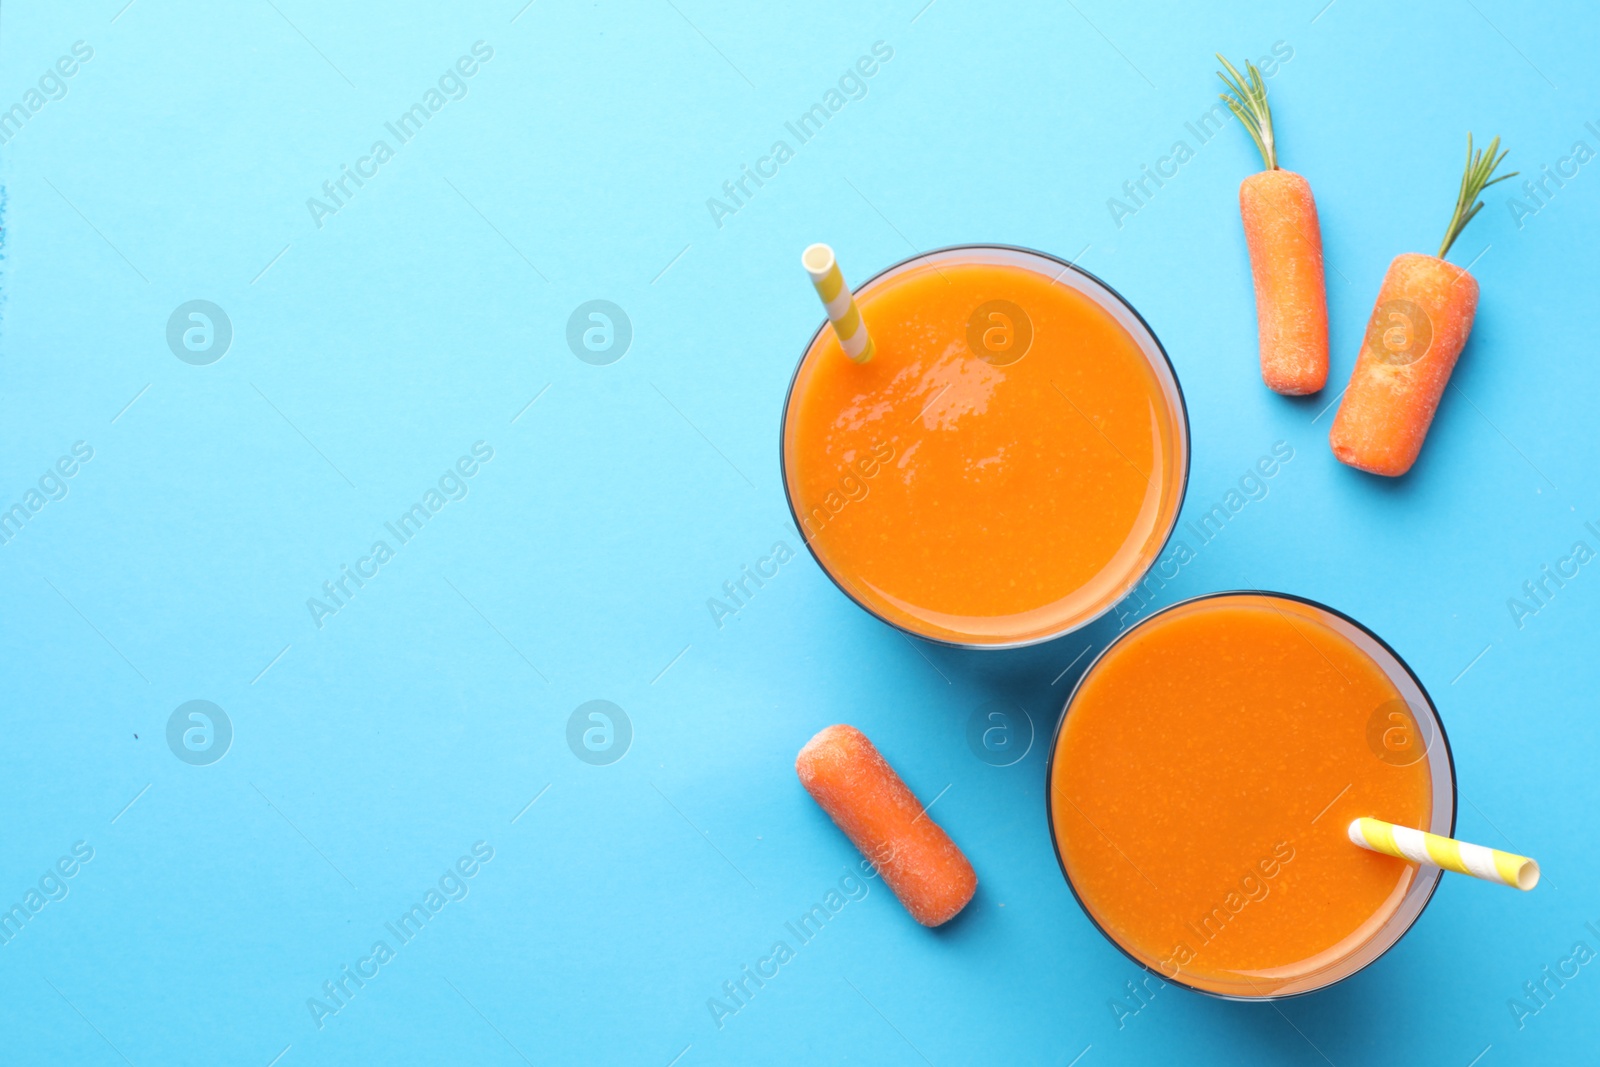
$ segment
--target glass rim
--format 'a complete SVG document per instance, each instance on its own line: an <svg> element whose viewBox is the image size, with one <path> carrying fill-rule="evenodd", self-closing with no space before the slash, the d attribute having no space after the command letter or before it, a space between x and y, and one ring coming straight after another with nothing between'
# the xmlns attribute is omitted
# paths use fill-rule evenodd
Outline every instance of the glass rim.
<svg viewBox="0 0 1600 1067"><path fill-rule="evenodd" d="M1442 719L1429 691L1407 661L1382 636L1344 612L1311 598L1273 590L1255 589L1230 589L1195 595L1165 606L1118 635L1089 662L1067 696L1051 738L1045 769L1044 807L1051 844L1063 878L1084 916L1107 941L1142 970L1154 975L1159 981L1221 1000L1251 1003L1285 1000L1320 993L1356 976L1392 951L1415 926L1432 901L1444 872L1428 865L1419 865L1419 879L1431 876L1432 881L1414 915L1380 952L1345 974L1319 985L1291 992L1252 996L1214 991L1168 976L1137 957L1104 928L1080 895L1065 862L1054 820L1053 790L1054 770L1061 733L1081 688L1103 658L1139 628L1174 610L1212 599L1236 596L1257 596L1281 599L1309 606L1347 623L1374 641L1413 683L1426 705L1436 732L1436 742L1428 747L1423 758L1433 762L1435 746L1442 746L1450 801L1448 836L1454 837L1459 808L1459 795L1453 752Z"/></svg>
<svg viewBox="0 0 1600 1067"><path fill-rule="evenodd" d="M962 252L995 251L1034 257L1064 267L1055 282L1071 270L1106 294L1130 314L1149 339L1160 358L1160 365L1136 336L1134 340L1146 362L1159 373L1163 364L1176 398L1176 427L1183 458L1182 467L1176 482L1176 506L1160 544L1151 555L1149 563L1131 575L1131 581L1100 610L1071 625L1038 636L1003 642L971 642L927 635L884 616L855 595L828 567L807 538L790 489L785 449L789 412L798 379L817 340L831 326L826 315L804 346L788 383L779 422L779 469L785 505L807 551L829 581L856 606L900 633L942 646L975 651L1005 651L1047 643L1089 627L1120 605L1145 579L1171 543L1176 532L1189 488L1192 460L1191 426L1186 397L1177 370L1159 337L1141 313L1121 293L1098 276L1071 261L1030 247L1000 243L964 243L931 249L896 262L870 276L851 291L858 295L889 275L933 257Z"/></svg>

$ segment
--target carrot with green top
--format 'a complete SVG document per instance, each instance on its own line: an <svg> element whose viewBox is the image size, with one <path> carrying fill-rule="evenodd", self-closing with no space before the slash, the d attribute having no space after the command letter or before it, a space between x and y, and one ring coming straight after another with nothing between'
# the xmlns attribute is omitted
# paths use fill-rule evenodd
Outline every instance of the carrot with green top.
<svg viewBox="0 0 1600 1067"><path fill-rule="evenodd" d="M1228 73L1217 72L1230 92L1219 94L1259 148L1266 169L1244 179L1240 187L1240 208L1251 263L1257 311L1261 372L1266 386L1282 395L1305 395L1321 390L1328 373L1328 330L1321 235L1314 197L1306 178L1278 166L1272 119L1264 83L1256 66L1247 62L1244 76L1220 54L1216 55Z"/></svg>
<svg viewBox="0 0 1600 1067"><path fill-rule="evenodd" d="M1461 232L1484 206L1478 196L1489 186L1515 176L1518 172L1492 177L1507 153L1499 151L1499 137L1493 139L1487 149L1475 153L1469 133L1466 164L1455 209L1437 256L1409 253L1398 255L1390 264L1367 327L1364 343L1329 436L1333 453L1343 463L1371 473L1393 477L1405 474L1416 460L1452 371L1472 329L1480 286L1471 274L1443 259Z"/></svg>

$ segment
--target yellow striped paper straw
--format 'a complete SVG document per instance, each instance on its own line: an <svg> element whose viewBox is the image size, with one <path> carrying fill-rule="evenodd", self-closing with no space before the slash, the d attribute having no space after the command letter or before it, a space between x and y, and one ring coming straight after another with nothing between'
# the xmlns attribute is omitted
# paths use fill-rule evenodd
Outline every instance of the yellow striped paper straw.
<svg viewBox="0 0 1600 1067"><path fill-rule="evenodd" d="M827 244L817 243L806 248L802 255L802 263L825 307L829 319L846 354L856 363L867 363L872 357L875 350L852 293L846 284L836 261L834 251Z"/></svg>
<svg viewBox="0 0 1600 1067"><path fill-rule="evenodd" d="M1348 834L1353 843L1373 851L1467 875L1526 891L1535 887L1541 875L1537 862L1529 858L1393 824L1377 819L1363 817L1349 823Z"/></svg>

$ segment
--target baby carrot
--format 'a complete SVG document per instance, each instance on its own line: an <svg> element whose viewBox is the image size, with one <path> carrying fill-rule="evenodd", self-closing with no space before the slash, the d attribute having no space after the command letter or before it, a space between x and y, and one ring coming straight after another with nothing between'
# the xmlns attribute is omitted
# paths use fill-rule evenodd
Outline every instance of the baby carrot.
<svg viewBox="0 0 1600 1067"><path fill-rule="evenodd" d="M1303 176L1278 167L1270 109L1260 71L1248 61L1244 77L1220 53L1217 57L1229 74L1217 73L1231 92L1220 95L1260 149L1266 169L1244 179L1240 187L1240 208L1251 264L1257 310L1261 373L1266 386L1283 395L1304 395L1319 391L1325 383L1328 369L1328 328L1320 228L1312 190Z"/></svg>
<svg viewBox="0 0 1600 1067"><path fill-rule="evenodd" d="M885 881L917 922L929 927L941 925L959 913L975 893L977 880L969 861L935 822L866 736L850 725L832 725L817 733L799 752L795 768L804 787L862 853L880 870Z"/></svg>
<svg viewBox="0 0 1600 1067"><path fill-rule="evenodd" d="M1389 267L1367 327L1364 343L1329 436L1333 453L1341 462L1371 473L1393 477L1405 474L1416 460L1448 381L1473 325L1480 287L1471 274L1443 259L1459 234L1484 205L1478 197L1486 187L1514 176L1517 172L1491 177L1507 153L1497 153L1500 138L1493 138L1487 150L1474 153L1469 133L1467 161L1454 213L1437 257L1407 252L1395 258Z"/></svg>

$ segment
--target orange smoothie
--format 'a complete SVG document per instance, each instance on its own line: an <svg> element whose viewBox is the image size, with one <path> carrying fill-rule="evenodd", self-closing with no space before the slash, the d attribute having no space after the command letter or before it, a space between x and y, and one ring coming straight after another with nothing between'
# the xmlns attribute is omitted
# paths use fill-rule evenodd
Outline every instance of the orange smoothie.
<svg viewBox="0 0 1600 1067"><path fill-rule="evenodd" d="M796 372L783 422L783 465L789 501L803 536L823 568L848 595L881 619L924 638L971 646L1016 646L1057 636L1100 616L1137 583L1163 546L1177 518L1187 474L1187 420L1175 378L1154 336L1131 309L1093 277L1049 257L1014 249L983 247L931 252L892 269L858 289L856 299L877 353L861 366L846 358L831 327L818 331Z"/></svg>
<svg viewBox="0 0 1600 1067"><path fill-rule="evenodd" d="M1388 648L1343 616L1293 598L1236 592L1185 602L1150 618L1115 642L1089 670L1070 700L1053 749L1049 781L1051 830L1069 884L1095 923L1130 956L1163 977L1208 992L1237 997L1285 995L1329 985L1381 955L1410 925L1431 894L1439 872L1355 847L1346 836L1347 823L1362 815L1448 835L1454 826L1454 783L1447 749L1425 692Z"/></svg>

